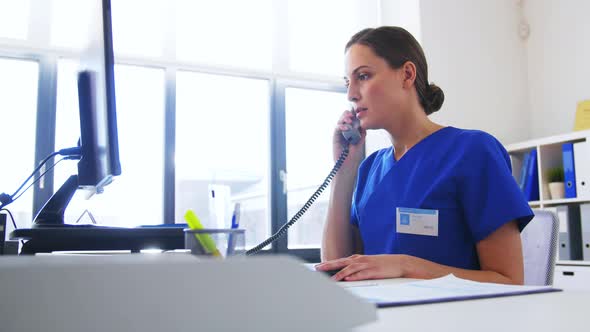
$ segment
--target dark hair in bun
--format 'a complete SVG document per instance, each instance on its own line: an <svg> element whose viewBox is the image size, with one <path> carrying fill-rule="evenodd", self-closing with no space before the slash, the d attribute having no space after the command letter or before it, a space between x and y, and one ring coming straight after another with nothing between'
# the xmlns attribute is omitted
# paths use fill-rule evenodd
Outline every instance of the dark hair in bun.
<svg viewBox="0 0 590 332"><path fill-rule="evenodd" d="M436 85L431 83L428 88L428 93L425 99L425 103L428 104L424 108L428 115L439 110L441 108L444 101L444 93L441 88Z"/></svg>
<svg viewBox="0 0 590 332"><path fill-rule="evenodd" d="M422 48L415 38L407 31L400 27L385 26L377 28L369 28L362 30L354 35L346 45L345 50L348 50L353 44L361 44L369 47L379 56L386 60L392 68L397 69L403 66L407 61L411 61L416 67L416 76L415 85L419 100L427 115L439 110L444 102L444 94L441 88L433 84L428 84L428 76L427 63Z"/></svg>

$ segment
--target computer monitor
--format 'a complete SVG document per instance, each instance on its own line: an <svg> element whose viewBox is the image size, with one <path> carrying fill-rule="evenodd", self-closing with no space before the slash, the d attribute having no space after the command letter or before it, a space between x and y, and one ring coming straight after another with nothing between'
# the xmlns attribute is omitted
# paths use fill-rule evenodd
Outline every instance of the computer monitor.
<svg viewBox="0 0 590 332"><path fill-rule="evenodd" d="M50 199L36 216L34 222L34 226L55 226L64 224L64 212L69 202L77 189L89 190L93 193L102 193L105 186L112 182L113 177L121 174L121 166L119 158L118 135L115 96L114 61L110 0L95 0L98 7L92 10L93 19L89 22L91 34L88 39L88 46L81 56L78 77L79 113L80 121L80 151L77 174L70 177Z"/></svg>
<svg viewBox="0 0 590 332"><path fill-rule="evenodd" d="M78 75L78 85L81 143L81 159L78 164L78 181L80 187L95 189L97 193L101 193L103 187L111 182L113 176L121 175L121 167L119 157L114 71L114 57L112 37L111 8L109 0L97 0L96 5L100 7L92 11L91 27L86 50L80 59L80 71Z"/></svg>

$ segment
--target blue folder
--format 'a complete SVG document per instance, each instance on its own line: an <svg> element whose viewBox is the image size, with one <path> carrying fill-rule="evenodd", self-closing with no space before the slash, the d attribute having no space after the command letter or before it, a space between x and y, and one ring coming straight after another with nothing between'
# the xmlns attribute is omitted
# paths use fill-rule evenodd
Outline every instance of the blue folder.
<svg viewBox="0 0 590 332"><path fill-rule="evenodd" d="M519 184L520 190L524 192L524 190L526 183L526 178L529 160L530 158L530 152L525 152L523 155L523 162L521 168L520 176L519 180Z"/></svg>
<svg viewBox="0 0 590 332"><path fill-rule="evenodd" d="M534 201L539 200L539 184L538 180L537 157L537 150L533 149L530 153L528 167L526 174L524 193L525 197L529 201Z"/></svg>
<svg viewBox="0 0 590 332"><path fill-rule="evenodd" d="M565 143L562 145L563 167L564 171L565 191L565 198L573 198L577 197L576 192L575 166L574 160L573 143Z"/></svg>

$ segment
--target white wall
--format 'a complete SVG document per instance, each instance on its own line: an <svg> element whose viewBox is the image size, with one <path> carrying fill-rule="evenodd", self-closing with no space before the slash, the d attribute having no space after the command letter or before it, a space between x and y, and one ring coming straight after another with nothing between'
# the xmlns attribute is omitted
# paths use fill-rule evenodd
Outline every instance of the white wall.
<svg viewBox="0 0 590 332"><path fill-rule="evenodd" d="M590 21L587 16L590 11L590 1L582 0L537 0L525 2L525 17L530 23L530 36L526 44L526 49L528 61L528 81L531 110L531 138L541 137L573 131L576 106L577 102L584 99L590 99L590 46L588 42L590 34Z"/></svg>
<svg viewBox="0 0 590 332"><path fill-rule="evenodd" d="M441 110L431 116L434 121L446 125L464 128L481 129L494 135L504 144L511 143L529 138L530 134L525 43L520 38L518 34L519 11L515 0L423 0L419 2L421 23L420 27L421 43L425 51L429 66L429 80L440 86L445 93L445 101ZM390 144L384 134L374 134L368 138L368 151ZM384 12L383 24L396 24L399 13L391 12ZM394 10L386 6L382 6L382 10Z"/></svg>

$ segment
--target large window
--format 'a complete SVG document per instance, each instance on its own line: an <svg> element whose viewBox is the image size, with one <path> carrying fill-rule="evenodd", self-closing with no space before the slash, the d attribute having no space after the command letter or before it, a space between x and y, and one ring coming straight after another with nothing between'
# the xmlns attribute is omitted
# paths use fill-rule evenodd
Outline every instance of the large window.
<svg viewBox="0 0 590 332"><path fill-rule="evenodd" d="M361 28L379 25L384 2L379 0L227 0L213 1L111 0L116 67L115 74L122 174L100 194L87 201L83 192L75 196L66 214L66 221L73 224L82 216L84 223L91 217L101 224L128 226L142 224L181 223L186 209L193 209L209 227L227 227L232 208L239 203L241 207L241 227L245 228L248 247L257 244L287 222L323 180L333 166L331 143L335 122L348 105L342 84L345 42ZM0 124L2 131L18 138L19 146L11 145L7 156L24 156L6 163L8 172L0 174L2 188L14 188L19 170L25 176L43 154L77 144L79 133L76 75L78 65L76 59L93 27L86 25L95 1L46 0L42 1L0 0L0 54L21 60L0 59L0 91L11 91L0 102L0 113L10 112L10 124ZM311 249L317 254L325 217L329 187L309 211L271 251ZM43 182L57 190L68 176L76 173L76 162L63 160L56 168L54 177ZM220 219L213 219L211 200L212 189L225 198L228 213ZM25 195L14 209L25 213L18 217L30 221L32 200ZM47 125L35 129L36 119L48 119ZM36 197L45 197L41 187L35 187ZM43 203L35 202L35 211ZM298 82L294 86L283 82Z"/></svg>

